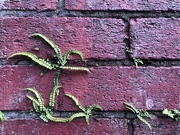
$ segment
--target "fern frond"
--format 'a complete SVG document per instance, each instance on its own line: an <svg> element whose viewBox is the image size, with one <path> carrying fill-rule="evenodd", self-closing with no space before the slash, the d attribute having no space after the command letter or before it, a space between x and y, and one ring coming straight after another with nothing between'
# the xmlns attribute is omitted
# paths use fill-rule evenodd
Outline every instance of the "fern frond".
<svg viewBox="0 0 180 135"><path fill-rule="evenodd" d="M136 108L131 104L127 102L124 102L124 103L126 106L126 108L132 111L137 114L139 113L139 110Z"/></svg>
<svg viewBox="0 0 180 135"><path fill-rule="evenodd" d="M55 97L58 96L59 92L59 90L60 86L54 86L54 87L50 95L49 101L49 105L50 107L54 107L55 103Z"/></svg>
<svg viewBox="0 0 180 135"><path fill-rule="evenodd" d="M180 110L175 110L177 109L172 110L164 109L162 113L165 115L169 116L171 118L176 120L176 121L180 120Z"/></svg>
<svg viewBox="0 0 180 135"><path fill-rule="evenodd" d="M44 103L43 99L37 90L30 88L28 88L24 89L30 91L36 95L37 100L39 104L40 111L43 111L44 107Z"/></svg>
<svg viewBox="0 0 180 135"><path fill-rule="evenodd" d="M61 50L57 47L59 46L55 45L56 44L44 35L39 33L33 33L35 34L31 34L30 37L36 37L34 36L40 37L48 43L54 50L56 54L57 58L58 58L62 59Z"/></svg>
<svg viewBox="0 0 180 135"><path fill-rule="evenodd" d="M32 101L33 107L36 112L40 112L40 107L39 109L40 105L39 103L34 97L27 95L26 97Z"/></svg>
<svg viewBox="0 0 180 135"><path fill-rule="evenodd" d="M77 50L69 50L69 52L68 50L64 56L63 63L62 65L64 66L67 62L67 61L69 58L71 54L75 54L80 56L81 60L84 60L83 54L79 51Z"/></svg>
<svg viewBox="0 0 180 135"><path fill-rule="evenodd" d="M48 119L45 114L41 114L40 116L40 120L41 118L44 122L48 122Z"/></svg>
<svg viewBox="0 0 180 135"><path fill-rule="evenodd" d="M68 122L69 120L69 118L65 118L55 117L50 114L49 111L44 112L47 114L45 116L50 120L54 122Z"/></svg>
<svg viewBox="0 0 180 135"><path fill-rule="evenodd" d="M4 113L0 111L0 121L4 122Z"/></svg>
<svg viewBox="0 0 180 135"><path fill-rule="evenodd" d="M69 123L70 122L76 118L83 117L85 117L87 115L83 112L78 112L80 113L76 113L72 115L69 119Z"/></svg>
<svg viewBox="0 0 180 135"><path fill-rule="evenodd" d="M102 111L103 110L101 106L99 105L93 104L95 105L90 105L92 106L88 107L87 112L87 114L90 114L91 113L93 109L98 109Z"/></svg>
<svg viewBox="0 0 180 135"><path fill-rule="evenodd" d="M87 110L81 105L81 104L78 100L78 99L73 96L74 95L68 94L66 94L64 95L72 99L78 107L80 109L84 112Z"/></svg>
<svg viewBox="0 0 180 135"><path fill-rule="evenodd" d="M151 125L143 118L139 115L137 115L138 118L147 125L148 125L149 128L152 129Z"/></svg>
<svg viewBox="0 0 180 135"><path fill-rule="evenodd" d="M54 82L54 86L59 86L59 79L61 70L59 69L57 69L56 74L55 74L53 82Z"/></svg>
<svg viewBox="0 0 180 135"><path fill-rule="evenodd" d="M29 58L38 64L50 70L54 69L53 68L53 66L48 62L43 59L39 58L35 55L31 53L27 52L17 52L19 53L15 53L9 56L8 59L13 57L16 56L25 56Z"/></svg>
<svg viewBox="0 0 180 135"><path fill-rule="evenodd" d="M62 69L73 70L85 71L89 72L89 69L85 67L74 67L64 66L59 67Z"/></svg>

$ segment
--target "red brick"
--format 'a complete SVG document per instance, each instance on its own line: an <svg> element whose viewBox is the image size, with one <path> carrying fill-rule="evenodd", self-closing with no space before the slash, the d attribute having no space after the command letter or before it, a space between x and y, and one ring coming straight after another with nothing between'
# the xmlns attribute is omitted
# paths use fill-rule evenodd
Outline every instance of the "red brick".
<svg viewBox="0 0 180 135"><path fill-rule="evenodd" d="M180 30L179 32L180 26L180 19L176 19L158 18L150 18L146 19L141 19L131 20L130 23L130 31L131 45L133 49L133 52L132 57L138 57L142 59L147 59L151 58L156 59L160 59L164 58L169 59L180 59Z"/></svg>
<svg viewBox="0 0 180 135"><path fill-rule="evenodd" d="M63 71L60 81L61 81L63 87L61 90L62 93L69 93L73 95L79 99L83 106L88 106L92 104L98 104L102 106L105 111L107 110L112 111L123 110L125 109L123 104L125 101L132 102L135 106L139 108L143 108L149 110L162 110L165 108L171 109L175 108L179 109L180 95L179 91L180 83L176 80L180 80L180 68L176 67L166 68L167 67L158 68L152 67L148 67L138 68L137 70L133 67L102 67L92 68L90 73L70 71ZM35 88L42 93L46 103L53 86L52 85L53 72L49 72L43 77L39 77L40 72L42 68L38 67L18 66L11 67L9 66L5 66L0 69L1 78L0 79L1 92L0 90L0 110L27 110L33 108L25 96L28 93L21 90L28 87ZM73 102L68 98L62 95L58 97L58 100L56 105L56 109L61 110L65 110L70 111L77 110L77 108Z"/></svg>
<svg viewBox="0 0 180 135"><path fill-rule="evenodd" d="M71 10L122 10L139 11L148 11L152 10L156 11L161 10L165 11L170 10L179 10L180 8L180 1L176 0L177 1L161 0L151 0L147 1L141 0L125 0L127 1L121 0L95 0L97 1L89 0L73 0L75 1L69 0L65 0L65 5L66 9Z"/></svg>
<svg viewBox="0 0 180 135"><path fill-rule="evenodd" d="M177 122L171 119L159 119L155 118L157 119L147 120L151 125L152 126L152 130L149 129L148 126L139 120L135 120L134 123L134 135L158 135L156 134L161 135L179 135L180 133L180 122Z"/></svg>
<svg viewBox="0 0 180 135"><path fill-rule="evenodd" d="M17 1L11 0L1 0L0 5L0 9L4 9L19 10L42 10L40 11L45 10L55 10L57 8L58 4L58 0L17 0L19 1L15 0Z"/></svg>
<svg viewBox="0 0 180 135"><path fill-rule="evenodd" d="M12 120L8 121L8 120L3 123L0 123L0 127L1 135L12 135L10 134L16 135L20 135L18 134L25 135L25 134L32 135L45 135L43 134L50 135L58 135L56 134L63 135L90 135L88 134L95 135L100 135L98 134L105 135L128 135L128 133L127 120L121 119L97 119L97 121L91 119L89 125L86 124L84 119L80 118L82 119L77 119L69 123L56 123L48 122L50 123L45 123L40 120L28 119L30 120Z"/></svg>
<svg viewBox="0 0 180 135"><path fill-rule="evenodd" d="M49 46L43 42L38 38L38 39L33 38L33 39L28 38L29 35L36 32L42 33L48 37L53 41L61 48L64 54L67 50L74 49L80 50L85 56L85 58L90 59L125 59L125 53L124 51L125 47L125 43L122 41L126 38L125 31L125 25L121 19L109 19L87 18L73 18L75 17L69 18L65 17L61 18L57 17L48 17L50 18L43 17L39 18L35 17L23 17L19 18L12 17L8 18L1 18L0 21L1 36L0 57L6 57L15 52L22 51L32 51L35 46L40 48L38 55L46 57L55 53L53 51Z"/></svg>

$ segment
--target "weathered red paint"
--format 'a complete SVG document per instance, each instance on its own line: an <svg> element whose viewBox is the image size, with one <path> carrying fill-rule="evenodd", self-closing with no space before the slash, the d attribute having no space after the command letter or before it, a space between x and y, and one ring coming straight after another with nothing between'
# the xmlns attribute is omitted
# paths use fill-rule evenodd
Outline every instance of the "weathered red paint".
<svg viewBox="0 0 180 135"><path fill-rule="evenodd" d="M174 1L164 0L150 0L146 1L142 0L95 0L97 1L91 0L73 0L75 1L69 0L65 0L65 5L66 9L71 10L105 10L103 11L112 10L122 10L139 11L156 11L163 10L161 11L174 10L179 10L180 8L180 3L178 0Z"/></svg>

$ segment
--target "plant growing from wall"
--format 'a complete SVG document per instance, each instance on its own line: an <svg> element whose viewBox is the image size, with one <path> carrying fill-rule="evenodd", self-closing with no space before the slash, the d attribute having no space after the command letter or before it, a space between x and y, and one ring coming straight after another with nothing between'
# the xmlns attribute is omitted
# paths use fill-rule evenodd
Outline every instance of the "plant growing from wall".
<svg viewBox="0 0 180 135"><path fill-rule="evenodd" d="M136 115L139 119L140 120L146 124L150 129L152 129L151 125L143 118L151 118L151 117L148 112L142 109L138 109L131 104L132 103L124 102L126 108L132 111L132 112L136 114Z"/></svg>
<svg viewBox="0 0 180 135"><path fill-rule="evenodd" d="M0 111L0 121L4 122L4 113Z"/></svg>
<svg viewBox="0 0 180 135"><path fill-rule="evenodd" d="M142 60L138 58L133 58L133 62L134 62L136 68L138 68L139 63L140 64L144 64Z"/></svg>
<svg viewBox="0 0 180 135"><path fill-rule="evenodd" d="M162 113L167 116L177 121L180 120L180 110L174 109L172 110L164 109Z"/></svg>
<svg viewBox="0 0 180 135"><path fill-rule="evenodd" d="M59 80L60 74L62 69L74 70L89 71L89 69L85 67L65 66L71 54L75 54L80 56L81 60L83 60L84 59L82 53L76 50L70 50L65 53L64 57L62 56L61 51L58 47L57 45L56 45L49 39L43 35L38 33L36 33L31 35L31 37L36 36L40 37L48 43L53 49L55 53L55 55L50 59L51 61L43 59L44 58L39 58L35 55L29 52L18 52L13 54L8 57L8 59L17 56L25 56L31 59L38 64L46 68L46 70L43 74L42 72L41 75L42 77L46 71L49 70L56 70L56 75L55 73L53 84L54 82L54 86L51 93L49 98L49 102L48 106L45 106L43 99L39 92L35 89L29 88L24 89L31 92L35 95L33 96L27 95L27 98L32 101L33 109L34 109L36 113L38 113L40 117L43 121L48 122L49 120L55 122L69 122L76 118L80 117L84 117L87 123L89 124L89 118L91 114L92 116L92 110L94 109L98 109L102 110L102 108L98 105L92 105L86 109L80 103L73 95L69 94L66 94L64 95L72 99L75 103L83 112L78 112L67 118L55 117L54 118L52 109L54 108L55 103L55 99L59 94L59 90L61 87L58 80Z"/></svg>
<svg viewBox="0 0 180 135"><path fill-rule="evenodd" d="M133 62L137 70L139 64L144 64L142 60L138 58L134 58L133 56ZM125 50L128 54L133 53L131 49L128 48L130 47L126 47L126 50Z"/></svg>

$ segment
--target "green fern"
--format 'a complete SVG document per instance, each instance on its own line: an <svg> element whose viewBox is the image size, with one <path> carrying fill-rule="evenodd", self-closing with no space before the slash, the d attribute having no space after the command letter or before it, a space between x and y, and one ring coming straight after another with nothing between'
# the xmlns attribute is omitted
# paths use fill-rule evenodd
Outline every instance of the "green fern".
<svg viewBox="0 0 180 135"><path fill-rule="evenodd" d="M142 64L144 64L142 60L141 59L133 58L133 62L134 62L136 68L138 68L139 63Z"/></svg>
<svg viewBox="0 0 180 135"><path fill-rule="evenodd" d="M85 117L86 123L89 124L89 118L92 114L92 110L94 109L98 109L103 110L101 106L97 105L92 105L87 108L87 109L82 106L78 99L73 96L74 95L68 94L66 94L64 95L72 99L78 107L79 109L83 111L84 112L76 113L71 117L70 116L70 121L71 121L75 118L81 117Z"/></svg>
<svg viewBox="0 0 180 135"><path fill-rule="evenodd" d="M48 62L43 59L39 58L35 55L31 53L27 52L17 52L19 53L15 53L9 56L8 59L13 57L16 56L25 56L31 59L35 62L44 67L50 70L54 69L53 68L53 66Z"/></svg>
<svg viewBox="0 0 180 135"><path fill-rule="evenodd" d="M0 111L0 121L4 122L4 113Z"/></svg>
<svg viewBox="0 0 180 135"><path fill-rule="evenodd" d="M162 113L167 116L168 116L173 119L177 121L180 120L180 110L175 109L173 110L164 109Z"/></svg>
<svg viewBox="0 0 180 135"><path fill-rule="evenodd" d="M81 60L84 60L83 54L79 51L77 50L70 50L67 52L66 53L64 56L63 63L62 65L64 66L67 62L67 61L69 58L71 54L75 54L80 56Z"/></svg>
<svg viewBox="0 0 180 135"><path fill-rule="evenodd" d="M50 95L49 104L50 107L53 108L55 104L55 97L59 95L59 90L60 86L54 86L54 87Z"/></svg>
<svg viewBox="0 0 180 135"><path fill-rule="evenodd" d="M33 100L35 99L30 96L27 96L31 101L32 99L33 105L35 105L33 104L37 105L35 109L38 107L40 108L35 111L39 111L37 110L41 111L45 110L43 109L45 108L43 99L37 90L31 88L27 88L24 90L32 91L30 92L34 93L37 99L38 100Z"/></svg>
<svg viewBox="0 0 180 135"><path fill-rule="evenodd" d="M48 38L42 34L38 33L33 33L35 34L31 34L30 37L37 37L35 36L40 37L46 41L54 50L56 54L56 56L60 61L64 61L62 59L61 50L57 47L59 46L55 45L55 43Z"/></svg>
<svg viewBox="0 0 180 135"><path fill-rule="evenodd" d="M151 125L144 119L144 117L148 118L152 118L151 117L148 112L142 109L138 109L136 108L131 104L127 102L124 102L125 105L127 109L131 110L134 114L135 113L138 118L143 122L151 129L152 129Z"/></svg>
<svg viewBox="0 0 180 135"><path fill-rule="evenodd" d="M74 67L64 66L59 67L62 69L73 70L85 71L89 72L89 69L85 67Z"/></svg>

